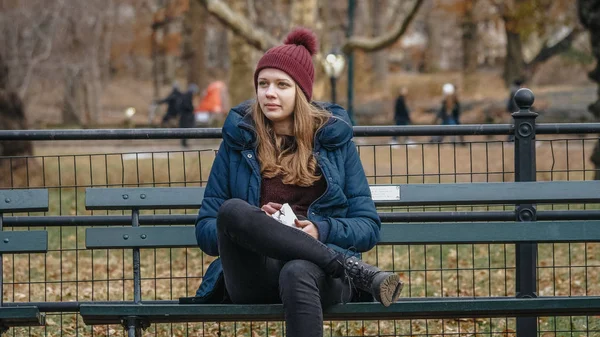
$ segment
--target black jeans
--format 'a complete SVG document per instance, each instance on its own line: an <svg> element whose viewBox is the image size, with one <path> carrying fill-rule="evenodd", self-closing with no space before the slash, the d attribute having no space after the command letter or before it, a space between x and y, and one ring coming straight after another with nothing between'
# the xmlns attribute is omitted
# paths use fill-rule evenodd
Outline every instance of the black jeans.
<svg viewBox="0 0 600 337"><path fill-rule="evenodd" d="M229 199L220 207L217 219L217 229L219 252L223 268L226 289L233 303L246 304L283 303L285 314L287 337L322 337L323 322L322 307L348 300L352 297L351 287L338 276L344 271L338 262L339 254L304 232L284 225L267 215L262 210L239 199Z"/></svg>

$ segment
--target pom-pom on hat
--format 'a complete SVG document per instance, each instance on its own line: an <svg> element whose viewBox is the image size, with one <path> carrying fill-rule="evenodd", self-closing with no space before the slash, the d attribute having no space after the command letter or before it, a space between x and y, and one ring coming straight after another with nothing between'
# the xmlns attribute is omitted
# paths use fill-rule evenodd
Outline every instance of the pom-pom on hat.
<svg viewBox="0 0 600 337"><path fill-rule="evenodd" d="M311 100L314 80L314 67L312 57L317 52L317 39L315 35L311 30L304 28L297 28L288 34L283 45L277 46L270 49L265 53L259 61L254 74L254 79L255 89L257 89L257 82L260 71L266 68L274 68L285 72L293 79L303 92L309 101Z"/></svg>

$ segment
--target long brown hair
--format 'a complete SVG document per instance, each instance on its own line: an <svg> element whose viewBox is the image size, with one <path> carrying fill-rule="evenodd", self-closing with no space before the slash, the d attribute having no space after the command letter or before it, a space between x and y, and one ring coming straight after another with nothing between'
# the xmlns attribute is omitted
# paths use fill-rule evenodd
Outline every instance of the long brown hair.
<svg viewBox="0 0 600 337"><path fill-rule="evenodd" d="M314 147L314 138L316 133L325 123L332 114L309 103L299 86L296 86L295 103L293 114L293 135L296 145L282 150L283 137L275 133L271 123L265 116L260 107L257 100L253 107L252 113L257 135L257 154L260 165L262 177L271 178L281 174L283 183L309 187L321 178L316 174L317 164L312 152Z"/></svg>

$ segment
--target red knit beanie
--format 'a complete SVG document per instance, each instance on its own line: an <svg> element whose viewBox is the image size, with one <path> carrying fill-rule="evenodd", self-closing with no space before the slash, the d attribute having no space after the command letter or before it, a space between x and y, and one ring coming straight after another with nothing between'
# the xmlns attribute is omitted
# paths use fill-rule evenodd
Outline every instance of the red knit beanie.
<svg viewBox="0 0 600 337"><path fill-rule="evenodd" d="M285 72L292 78L301 89L309 101L311 100L314 80L314 67L312 57L317 51L317 39L315 35L311 30L304 28L297 28L288 34L283 45L271 48L265 53L259 61L254 74L254 79L255 89L257 89L257 81L260 71L266 68L274 68Z"/></svg>

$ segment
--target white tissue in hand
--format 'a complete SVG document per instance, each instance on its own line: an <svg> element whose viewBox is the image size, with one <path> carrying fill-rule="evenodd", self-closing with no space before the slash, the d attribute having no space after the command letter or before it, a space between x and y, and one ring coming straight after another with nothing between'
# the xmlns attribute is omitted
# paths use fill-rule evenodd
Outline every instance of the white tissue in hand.
<svg viewBox="0 0 600 337"><path fill-rule="evenodd" d="M284 203L286 204L283 204L282 208L275 213L271 215L273 218L286 225L292 227L297 228L294 221L297 219L292 209L288 203Z"/></svg>

